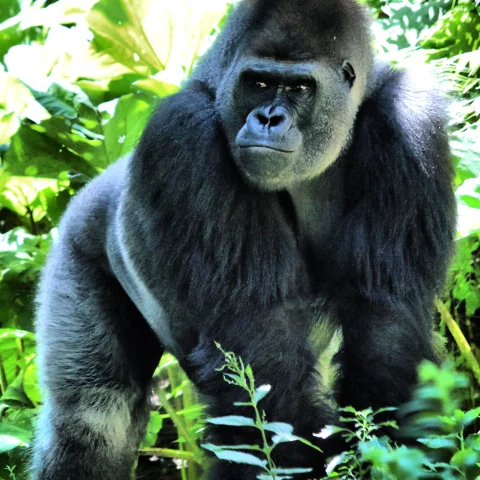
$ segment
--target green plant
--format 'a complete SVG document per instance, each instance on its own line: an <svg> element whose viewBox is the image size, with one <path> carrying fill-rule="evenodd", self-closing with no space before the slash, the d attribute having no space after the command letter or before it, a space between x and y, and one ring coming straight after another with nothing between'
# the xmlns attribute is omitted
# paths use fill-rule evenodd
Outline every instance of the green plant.
<svg viewBox="0 0 480 480"><path fill-rule="evenodd" d="M14 466L12 467L8 466L4 468L9 472L9 478L12 480L16 480L16 476L14 472L14 471L16 467Z"/></svg>
<svg viewBox="0 0 480 480"><path fill-rule="evenodd" d="M287 423L279 422L268 422L264 411L260 409L259 404L270 391L270 385L255 386L254 374L250 365L245 366L241 358L236 356L233 352L225 352L217 342L216 346L221 350L225 357L225 364L218 370L223 372L223 379L229 384L239 387L247 392L249 401L234 403L239 407L247 407L251 409L253 418L242 416L229 416L212 418L207 420L210 424L234 427L250 427L256 429L260 435L261 439L260 445L221 445L203 444L204 448L214 453L218 459L232 462L260 467L265 473L256 476L260 480L272 479L277 480L291 478L294 474L307 473L312 469L298 468L283 468L276 465L272 458L272 453L277 446L282 443L299 441L321 452L318 448L306 440L293 434L293 427ZM250 451L257 454L245 453Z"/></svg>
<svg viewBox="0 0 480 480"><path fill-rule="evenodd" d="M430 478L447 480L454 479L476 479L480 473L480 435L466 431L480 415L480 408L464 411L458 408L467 394L468 378L454 369L451 363L446 363L441 368L427 361L419 367L419 385L415 391L412 401L401 407L399 411L402 426L399 438L414 446L399 445L386 435L376 436L384 427L396 427L395 422L376 419L384 413L393 409L382 409L374 412L370 409L358 411L350 407L341 409L343 425L330 430L333 434L342 435L350 446L349 450L342 453L330 462L328 478L351 479L405 480Z"/></svg>

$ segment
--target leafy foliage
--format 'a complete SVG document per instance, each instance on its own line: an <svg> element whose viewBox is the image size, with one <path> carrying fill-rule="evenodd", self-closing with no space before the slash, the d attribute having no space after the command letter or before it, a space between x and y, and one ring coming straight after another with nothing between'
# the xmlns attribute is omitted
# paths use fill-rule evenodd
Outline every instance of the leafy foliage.
<svg viewBox="0 0 480 480"><path fill-rule="evenodd" d="M41 400L37 385L33 328L35 286L51 242L55 240L57 223L72 196L89 180L134 147L153 106L160 98L175 92L192 70L196 57L206 49L222 25L228 6L226 1L199 2L194 0L167 2L152 0L2 0L0 10L0 425L0 477L23 479L24 452L30 440L34 415ZM479 266L480 262L480 6L478 0L366 0L376 19L373 27L376 49L388 60L403 65L429 62L439 71L451 93L451 145L455 162L459 217L459 237L457 252L443 301L465 338L461 345L449 335L446 322L439 325L448 338L448 351L459 367L470 368L465 345L478 359L480 302ZM197 479L205 461L197 444L203 428L202 411L189 382L173 357L165 355L156 373L160 387L152 398L155 406L140 453L154 459L178 458L182 479ZM423 451L393 449L390 458L394 465L409 461L425 468ZM477 449L477 438L464 436L457 462L468 465ZM387 462L391 445L380 444L372 463ZM478 385L471 384L467 401L473 411L478 402ZM456 478L451 456L447 457L450 467L441 469L446 478ZM157 460L157 466L175 472L175 464ZM266 391L259 386L252 402L258 404ZM365 413L365 420L377 426L375 412ZM353 449L355 456L374 454L358 447ZM251 389L249 374L245 366L245 384ZM469 478L470 470L458 470ZM266 428L259 409L260 425Z"/></svg>
<svg viewBox="0 0 480 480"><path fill-rule="evenodd" d="M419 383L412 400L401 408L398 416L401 420L402 427L398 436L399 442L395 441L391 431L399 428L396 421L384 418L397 410L388 407L375 411L369 408L359 412L352 407L341 408L340 425L329 425L315 436L325 438L342 435L348 448L328 462L326 479L352 480L371 479L377 480L420 479L432 478L443 479L476 479L480 474L480 434L466 434L468 428L480 417L480 407L465 412L459 408L466 394L469 381L467 376L456 371L450 362L440 367L425 361L419 368ZM277 480L291 478L298 473L308 473L308 469L277 468L270 457L272 452L279 443L300 441L317 450L316 446L295 435L291 425L278 422L270 423L259 407L259 402L269 393L269 386L255 388L254 371L231 352L221 351L225 354L224 380L247 391L250 401L237 405L251 407L253 418L242 416L231 416L208 419L211 424L240 427L254 427L261 433L263 444L222 446L208 444L202 446L212 452L220 459L243 464L257 466L264 470L257 478ZM407 446L410 439L417 441L413 446ZM268 440L268 432L273 432L272 439Z"/></svg>
<svg viewBox="0 0 480 480"><path fill-rule="evenodd" d="M254 374L250 365L245 366L241 358L237 357L233 352L225 352L218 343L217 346L225 356L225 363L219 370L224 372L223 375L225 382L241 388L247 392L250 401L235 403L240 407L248 407L252 409L253 419L245 416L231 416L211 418L208 422L215 425L242 427L252 427L258 431L262 440L260 445L224 445L220 446L209 444L203 445L204 448L214 453L217 458L243 464L257 466L263 469L265 473L256 476L259 480L292 478L291 475L311 472L311 469L299 468L283 468L276 466L272 458L272 453L276 446L282 443L300 441L316 449L318 448L306 440L293 434L293 426L280 422L268 422L264 412L260 410L259 403L270 391L270 385L263 385L257 388L255 384ZM256 452L259 456L247 452L249 451Z"/></svg>
<svg viewBox="0 0 480 480"><path fill-rule="evenodd" d="M401 420L402 427L398 436L402 440L415 439L416 443L411 446L398 444L389 437L381 434L385 427L397 427L395 422L378 420L388 409L384 409L374 412L370 409L359 412L349 407L342 409L344 426L334 430L335 434L340 433L352 448L333 459L329 465L327 478L354 479L370 478L381 480L438 478L445 479L475 479L480 473L480 452L477 434L466 434L466 430L480 415L480 407L464 412L458 408L466 394L469 382L467 376L457 373L451 364L447 363L440 368L426 361L419 369L419 384L412 401L402 407L398 415Z"/></svg>

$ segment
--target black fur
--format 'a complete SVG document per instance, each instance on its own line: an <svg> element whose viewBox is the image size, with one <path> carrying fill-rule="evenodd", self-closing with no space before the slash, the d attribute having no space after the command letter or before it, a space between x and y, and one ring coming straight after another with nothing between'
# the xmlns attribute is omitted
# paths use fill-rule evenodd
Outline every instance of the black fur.
<svg viewBox="0 0 480 480"><path fill-rule="evenodd" d="M455 227L455 208L442 98L431 85L424 87L408 72L373 63L367 21L362 9L351 0L244 0L211 50L181 92L165 100L150 121L133 156L116 163L75 197L62 222L59 241L51 252L39 292L38 332L41 378L47 394L36 434L32 475L35 480L127 480L146 423L150 378L164 349L173 352L210 405L211 416L239 413L233 402L241 399L241 392L227 385L216 370L223 358L212 342L216 341L252 364L258 385L271 384L272 392L261 402L269 420L290 422L298 434L308 437L336 418L316 370L318 355L331 340L334 328L342 328L343 343L337 359L341 368L334 392L338 403L357 407L397 405L407 400L421 359L435 360L431 317L434 296L441 288L452 249ZM307 68L317 83L306 96L256 97L242 82L243 69L254 65L281 78L280 89ZM301 146L290 155L269 149L238 149L238 134L257 99L266 114L280 107L280 119L294 122L286 134L266 133L253 122L244 135L248 141L256 137L274 147L281 141ZM321 474L324 460L308 448L290 444L276 453L279 465L310 466ZM257 472L244 466L218 463L209 476L216 479L254 479ZM219 444L255 442L246 431L216 427L208 435ZM356 79L341 71L346 60L353 66Z"/></svg>

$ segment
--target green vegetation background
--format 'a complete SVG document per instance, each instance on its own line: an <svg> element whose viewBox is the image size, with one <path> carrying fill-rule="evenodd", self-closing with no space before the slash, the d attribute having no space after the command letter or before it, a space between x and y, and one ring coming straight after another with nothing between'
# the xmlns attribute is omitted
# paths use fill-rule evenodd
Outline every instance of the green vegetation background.
<svg viewBox="0 0 480 480"><path fill-rule="evenodd" d="M230 7L225 0L198 1L194 0L0 0L0 413L0 478L21 479L32 431L32 421L41 402L35 364L35 338L33 332L35 286L59 220L72 196L90 179L134 147L157 99L176 91L192 69L196 59L215 38ZM400 65L432 63L452 95L450 131L452 151L455 163L459 218L457 253L443 298L438 302L440 331L447 337L449 354L457 366L471 377L466 408L479 405L480 354L480 0L369 0L369 5L376 20L373 26L376 50L389 60ZM146 460L155 465L158 478L198 479L203 458L197 443L203 427L202 410L189 383L171 356L166 355L157 371L158 385L153 401L155 407L140 454L138 478L150 475Z"/></svg>

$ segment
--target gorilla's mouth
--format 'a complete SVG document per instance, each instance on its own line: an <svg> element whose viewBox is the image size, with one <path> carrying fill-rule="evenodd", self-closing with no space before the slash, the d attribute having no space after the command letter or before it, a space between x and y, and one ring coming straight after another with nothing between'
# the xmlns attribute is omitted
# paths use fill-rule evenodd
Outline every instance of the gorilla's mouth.
<svg viewBox="0 0 480 480"><path fill-rule="evenodd" d="M297 150L295 149L287 149L273 146L269 145L257 144L253 144L249 145L238 145L240 149L256 149L270 151L274 151L284 153L293 153Z"/></svg>

